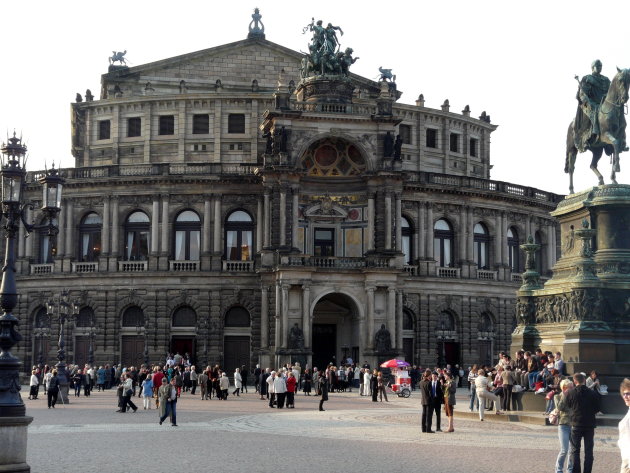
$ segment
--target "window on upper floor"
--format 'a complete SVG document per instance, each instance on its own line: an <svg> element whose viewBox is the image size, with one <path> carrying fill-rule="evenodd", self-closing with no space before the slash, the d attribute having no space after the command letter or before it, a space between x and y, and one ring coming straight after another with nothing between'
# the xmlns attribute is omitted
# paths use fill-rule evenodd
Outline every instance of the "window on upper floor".
<svg viewBox="0 0 630 473"><path fill-rule="evenodd" d="M137 327L144 326L145 320L144 314L142 308L134 305L125 309L122 315L121 323L122 327Z"/></svg>
<svg viewBox="0 0 630 473"><path fill-rule="evenodd" d="M412 143L411 138L411 126L409 125L400 125L399 128L399 134L402 140L403 145L404 144L410 144Z"/></svg>
<svg viewBox="0 0 630 473"><path fill-rule="evenodd" d="M141 127L142 119L139 117L132 117L127 120L127 137L140 137L142 132Z"/></svg>
<svg viewBox="0 0 630 473"><path fill-rule="evenodd" d="M182 306L174 311L172 318L172 327L196 327L197 315L195 311L192 307L188 306Z"/></svg>
<svg viewBox="0 0 630 473"><path fill-rule="evenodd" d="M159 124L158 135L174 135L174 131L175 119L174 115L164 115L159 117Z"/></svg>
<svg viewBox="0 0 630 473"><path fill-rule="evenodd" d="M412 240L413 230L408 219L402 216L400 224L401 226L402 242L402 246L401 250L404 255L404 264L412 264Z"/></svg>
<svg viewBox="0 0 630 473"><path fill-rule="evenodd" d="M520 271L519 256L519 244L518 233L516 229L512 227L510 227L507 232L508 259L508 262L511 272L515 272L515 273Z"/></svg>
<svg viewBox="0 0 630 473"><path fill-rule="evenodd" d="M478 157L479 155L479 140L475 138L470 138L469 143L469 153L471 157Z"/></svg>
<svg viewBox="0 0 630 473"><path fill-rule="evenodd" d="M228 114L228 133L245 133L245 114Z"/></svg>
<svg viewBox="0 0 630 473"><path fill-rule="evenodd" d="M75 327L90 327L94 325L94 312L92 308L88 307L84 307L80 309L79 313L76 318L75 323Z"/></svg>
<svg viewBox="0 0 630 473"><path fill-rule="evenodd" d="M325 257L334 256L335 240L335 230L331 228L314 228L314 256L321 257Z"/></svg>
<svg viewBox="0 0 630 473"><path fill-rule="evenodd" d="M454 262L453 255L453 246L454 234L452 227L448 221L444 219L439 219L434 226L434 257L439 267L452 267Z"/></svg>
<svg viewBox="0 0 630 473"><path fill-rule="evenodd" d="M449 139L449 148L451 152L455 152L457 153L461 152L460 149L460 145L459 143L460 139L460 135L455 133L451 133Z"/></svg>
<svg viewBox="0 0 630 473"><path fill-rule="evenodd" d="M438 130L430 128L426 128L426 147L429 148L437 148Z"/></svg>
<svg viewBox="0 0 630 473"><path fill-rule="evenodd" d="M209 114L194 114L193 117L193 124L192 130L193 128L192 134L209 134Z"/></svg>
<svg viewBox="0 0 630 473"><path fill-rule="evenodd" d="M225 225L225 259L232 261L248 261L252 259L253 255L253 244L254 224L250 215L246 212L242 210L237 210L228 215Z"/></svg>
<svg viewBox="0 0 630 473"><path fill-rule="evenodd" d="M94 212L91 212L82 219L79 227L80 243L80 251L79 260L82 262L92 262L97 261L101 251L101 242L102 220L100 216Z"/></svg>
<svg viewBox="0 0 630 473"><path fill-rule="evenodd" d="M150 226L150 220L146 213L139 211L135 211L128 216L125 225L125 246L124 259L128 261L144 261L148 258L149 250Z"/></svg>
<svg viewBox="0 0 630 473"><path fill-rule="evenodd" d="M226 312L224 326L227 327L251 327L250 314L248 310L243 307L237 306L231 308Z"/></svg>
<svg viewBox="0 0 630 473"><path fill-rule="evenodd" d="M100 120L102 121L98 121L98 140L103 140L110 139L111 121L109 120Z"/></svg>
<svg viewBox="0 0 630 473"><path fill-rule="evenodd" d="M477 223L474 227L474 234L473 257L478 269L487 270L489 265L488 257L489 233L485 225L481 223Z"/></svg>
<svg viewBox="0 0 630 473"><path fill-rule="evenodd" d="M182 261L188 260L193 261L199 260L200 250L200 242L201 224L200 219L197 213L191 210L186 210L178 214L174 225L175 235L174 243L175 245L174 252L175 260Z"/></svg>

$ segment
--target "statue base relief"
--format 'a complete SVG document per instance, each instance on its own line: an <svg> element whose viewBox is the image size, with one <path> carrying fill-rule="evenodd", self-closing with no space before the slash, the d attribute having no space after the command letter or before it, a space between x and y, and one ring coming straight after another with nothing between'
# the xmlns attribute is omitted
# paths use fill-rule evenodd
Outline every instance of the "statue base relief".
<svg viewBox="0 0 630 473"><path fill-rule="evenodd" d="M561 257L553 267L553 277L542 286L523 287L518 291L517 316L519 323L512 336L511 353L522 348L531 351L539 347L544 351L561 352L568 373L596 371L603 383L615 390L620 382L630 371L630 185L615 184L599 186L569 196L563 200L552 214L560 223Z"/></svg>

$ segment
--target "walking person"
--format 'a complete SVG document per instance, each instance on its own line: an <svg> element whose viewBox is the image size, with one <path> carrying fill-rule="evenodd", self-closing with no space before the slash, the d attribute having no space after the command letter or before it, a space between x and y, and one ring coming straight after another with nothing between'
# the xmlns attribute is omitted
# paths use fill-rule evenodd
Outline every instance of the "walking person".
<svg viewBox="0 0 630 473"><path fill-rule="evenodd" d="M630 379L625 378L620 387L620 394L625 404L629 408L624 418L620 422L618 426L619 428L619 438L618 443L621 453L622 461L620 473L630 473Z"/></svg>
<svg viewBox="0 0 630 473"><path fill-rule="evenodd" d="M454 380L450 371L445 371L445 381L442 386L444 394L444 406L445 414L448 420L448 427L446 431L447 433L454 432L453 417L454 419L454 407L456 403L457 382Z"/></svg>
<svg viewBox="0 0 630 473"><path fill-rule="evenodd" d="M48 403L48 408L55 408L55 404L56 404L59 392L59 380L57 376L58 373L56 369L52 369L51 376L48 383L47 395Z"/></svg>
<svg viewBox="0 0 630 473"><path fill-rule="evenodd" d="M570 413L566 403L566 395L573 387L573 383L568 379L563 379L560 384L561 392L555 395L555 410L558 416L558 433L560 448L556 462L555 473L563 473L565 461L569 450L569 443L571 430L570 419ZM571 472L573 469L571 456L569 458L567 471Z"/></svg>
<svg viewBox="0 0 630 473"><path fill-rule="evenodd" d="M384 397L386 402L389 402L388 401L385 384L384 385L384 380L381 371L377 371L377 386L380 402L382 402Z"/></svg>
<svg viewBox="0 0 630 473"><path fill-rule="evenodd" d="M80 397L81 388L85 380L81 370L77 370L75 374L73 375L71 379L74 385L75 397Z"/></svg>
<svg viewBox="0 0 630 473"><path fill-rule="evenodd" d="M594 439L594 430L596 426L596 413L600 411L601 397L597 391L586 387L586 377L580 373L575 373L573 377L575 388L568 393L565 400L567 406L571 412L571 427L569 457L572 464L572 469L569 473L581 473L581 469L580 452L582 440L584 440L584 460L583 473L591 473L594 459L593 455Z"/></svg>
<svg viewBox="0 0 630 473"><path fill-rule="evenodd" d="M489 381L484 370L479 368L475 381L476 393L479 400L479 413L480 421L484 421L485 405L486 400L494 402L496 413L498 415L503 413L499 409L499 397L489 391L488 384L489 386Z"/></svg>
<svg viewBox="0 0 630 473"><path fill-rule="evenodd" d="M235 369L234 377L234 381L235 389L232 394L238 396L240 396L240 392L242 389L242 378L239 367Z"/></svg>
<svg viewBox="0 0 630 473"><path fill-rule="evenodd" d="M123 397L122 401L121 412L123 413L127 412L128 408L133 409L133 412L137 412L138 407L130 400L133 395L133 378L131 373L126 373L124 381L122 386L123 388Z"/></svg>
<svg viewBox="0 0 630 473"><path fill-rule="evenodd" d="M158 393L160 404L160 414L159 425L161 425L166 418L170 416L172 426L177 426L176 417L177 391L178 392L175 379L171 379L170 385L165 377L162 380L162 386L159 388Z"/></svg>
<svg viewBox="0 0 630 473"><path fill-rule="evenodd" d="M39 387L39 379L37 375L37 370L32 370L32 374L30 378L30 388L28 400L33 400L37 399Z"/></svg>
<svg viewBox="0 0 630 473"><path fill-rule="evenodd" d="M328 394L329 390L328 381L323 371L319 373L318 385L319 391L320 396L321 396L319 404L319 411L324 411L323 407L323 403L328 400Z"/></svg>
<svg viewBox="0 0 630 473"><path fill-rule="evenodd" d="M243 393L243 392L248 393L247 389L248 375L249 375L248 370L245 365L242 365L240 371L241 376L242 380L241 388L240 392Z"/></svg>
<svg viewBox="0 0 630 473"><path fill-rule="evenodd" d="M151 400L153 396L153 386L152 375L148 374L146 378L142 382L141 388L142 386L143 403L144 409L151 409Z"/></svg>
<svg viewBox="0 0 630 473"><path fill-rule="evenodd" d="M207 385L208 377L205 371L202 371L202 373L198 375L197 381L200 389L201 396L201 400L207 400ZM193 392L194 390L194 384L193 386Z"/></svg>

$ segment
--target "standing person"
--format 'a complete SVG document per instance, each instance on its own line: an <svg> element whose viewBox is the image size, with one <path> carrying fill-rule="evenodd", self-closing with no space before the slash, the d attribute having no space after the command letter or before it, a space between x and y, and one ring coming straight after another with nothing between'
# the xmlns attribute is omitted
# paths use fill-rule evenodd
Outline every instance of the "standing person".
<svg viewBox="0 0 630 473"><path fill-rule="evenodd" d="M567 393L573 388L573 384L570 380L566 379L561 381L560 386L561 392L555 395L555 409L558 415L558 433L560 448L556 462L555 471L557 473L563 473L565 462L569 448L569 443L571 430L570 419L570 413L565 401ZM572 460L570 456L569 458L567 471L570 472L573 470Z"/></svg>
<svg viewBox="0 0 630 473"><path fill-rule="evenodd" d="M421 425L423 433L435 433L431 430L432 422L431 395L431 372L427 369L424 373L423 377L420 383L422 410L422 416Z"/></svg>
<svg viewBox="0 0 630 473"><path fill-rule="evenodd" d="M226 374L225 372L222 372L220 377L219 380L219 388L221 392L221 396L218 398L222 400L227 400L228 395L229 383L229 379Z"/></svg>
<svg viewBox="0 0 630 473"><path fill-rule="evenodd" d="M620 473L630 473L630 408L619 424L619 438L618 443L621 453L622 461ZM620 394L627 407L630 407L630 379L625 378L620 387Z"/></svg>
<svg viewBox="0 0 630 473"><path fill-rule="evenodd" d="M48 408L55 408L55 404L56 404L59 392L59 380L57 376L58 373L56 369L53 369L48 384L47 394L48 398ZM62 400L63 403L63 397Z"/></svg>
<svg viewBox="0 0 630 473"><path fill-rule="evenodd" d="M32 374L30 378L30 390L28 399L31 400L37 399L39 387L39 379L37 375L37 370L32 370Z"/></svg>
<svg viewBox="0 0 630 473"><path fill-rule="evenodd" d="M511 410L512 391L514 383L514 375L511 365L507 365L505 369L501 373L503 391L502 404L502 408L505 412Z"/></svg>
<svg viewBox="0 0 630 473"><path fill-rule="evenodd" d="M388 400L384 382L382 374L382 372L378 371L377 374L377 387L379 395L380 402L382 402L384 397L386 402L388 402Z"/></svg>
<svg viewBox="0 0 630 473"><path fill-rule="evenodd" d="M311 396L312 376L310 368L306 368L303 375L303 383L302 388L305 396Z"/></svg>
<svg viewBox="0 0 630 473"><path fill-rule="evenodd" d="M372 402L378 402L378 371L374 368L370 381L370 387L372 395Z"/></svg>
<svg viewBox="0 0 630 473"><path fill-rule="evenodd" d="M144 380L143 380L141 385L142 389L141 388L143 399L143 403L144 409L151 409L151 400L153 396L153 386L152 375L148 374Z"/></svg>
<svg viewBox="0 0 630 473"><path fill-rule="evenodd" d="M479 413L480 421L484 421L485 405L485 401L489 400L494 402L496 413L497 415L502 413L499 409L499 398L494 394L488 390L489 381L483 368L478 370L478 375L475 380L476 393L479 400Z"/></svg>
<svg viewBox="0 0 630 473"><path fill-rule="evenodd" d="M208 376L205 371L202 371L202 373L198 375L198 381L201 394L201 400L207 400L207 388ZM193 389L194 391L194 386Z"/></svg>
<svg viewBox="0 0 630 473"><path fill-rule="evenodd" d="M287 408L295 408L294 404L295 394L297 390L297 380L292 371L289 371L288 376L286 379L286 386L287 390L286 397L286 404Z"/></svg>
<svg viewBox="0 0 630 473"><path fill-rule="evenodd" d="M280 409L284 407L286 397L287 389L286 380L281 371L276 374L273 385L274 390L277 402L277 408Z"/></svg>
<svg viewBox="0 0 630 473"><path fill-rule="evenodd" d="M266 379L266 386L269 402L269 408L275 408L274 404L276 400L274 387L274 383L276 375L276 371L271 371Z"/></svg>
<svg viewBox="0 0 630 473"><path fill-rule="evenodd" d="M570 473L580 473L580 451L582 440L584 440L584 462L583 473L591 473L593 462L594 430L596 426L596 413L600 411L601 396L597 391L587 388L585 384L586 380L585 376L580 373L575 373L573 377L575 388L568 393L565 401L567 406L571 412L571 430L569 455L573 467Z"/></svg>
<svg viewBox="0 0 630 473"><path fill-rule="evenodd" d="M174 377L168 385L167 378L162 378L162 385L158 392L160 403L160 416L159 425L162 425L163 421L169 416L171 417L171 426L177 426L176 417L177 389Z"/></svg>
<svg viewBox="0 0 630 473"><path fill-rule="evenodd" d="M241 391L239 392L244 393L242 392L248 393L247 389L248 375L249 375L248 370L245 365L242 365L240 370L241 378L242 378Z"/></svg>
<svg viewBox="0 0 630 473"><path fill-rule="evenodd" d="M457 383L453 378L450 371L446 371L445 376L445 381L442 386L444 394L444 406L445 414L448 420L448 428L445 432L454 432L453 418L454 416L454 407L456 403L456 399Z"/></svg>
<svg viewBox="0 0 630 473"><path fill-rule="evenodd" d="M438 373L435 371L431 373L430 390L430 416L432 417L433 413L435 413L436 419L436 432L441 432L441 406L444 401L444 394L440 380L438 378ZM428 424L429 429L430 431L431 424Z"/></svg>
<svg viewBox="0 0 630 473"><path fill-rule="evenodd" d="M359 392L360 396L364 396L364 384L365 370L362 368L360 368L359 375Z"/></svg>
<svg viewBox="0 0 630 473"><path fill-rule="evenodd" d="M476 393L475 379L476 379L478 371L478 367L475 363L469 371L467 380L468 380L470 391L470 406L469 408L472 413L475 407L475 402L479 404Z"/></svg>
<svg viewBox="0 0 630 473"><path fill-rule="evenodd" d="M312 376L313 389L315 393L315 395L320 395L319 388L319 377L318 368L314 367L313 371Z"/></svg>
<svg viewBox="0 0 630 473"><path fill-rule="evenodd" d="M253 373L254 379L255 391L259 393L261 384L260 383L260 377L263 371L260 367L258 363L255 368Z"/></svg>
<svg viewBox="0 0 630 473"><path fill-rule="evenodd" d="M75 393L75 397L80 397L81 388L84 382L84 375L82 374L82 370L77 370L75 373L71 378L74 386Z"/></svg>
<svg viewBox="0 0 630 473"><path fill-rule="evenodd" d="M319 392L318 392L321 396L319 404L319 411L324 411L323 407L323 403L328 400L329 385L326 377L323 371L319 373L318 382Z"/></svg>
<svg viewBox="0 0 630 473"><path fill-rule="evenodd" d="M364 396L371 396L371 382L372 376L369 369L365 368L363 368L364 372L364 384L363 388L364 392Z"/></svg>
<svg viewBox="0 0 630 473"><path fill-rule="evenodd" d="M235 389L232 394L235 395L240 396L240 392L242 388L242 378L239 367L235 369L234 377L234 381Z"/></svg>
<svg viewBox="0 0 630 473"><path fill-rule="evenodd" d="M269 394L267 380L270 375L268 368L263 371L261 371L258 382L258 390L260 394L260 399L263 400L266 398L269 399Z"/></svg>
<svg viewBox="0 0 630 473"><path fill-rule="evenodd" d="M196 372L196 368L193 364L190 368L191 391L191 395L195 395L196 389L198 385L198 373Z"/></svg>
<svg viewBox="0 0 630 473"><path fill-rule="evenodd" d="M131 373L126 373L123 385L123 397L121 409L122 414L126 412L128 407L132 409L135 413L137 411L137 407L131 400L133 393L133 377Z"/></svg>

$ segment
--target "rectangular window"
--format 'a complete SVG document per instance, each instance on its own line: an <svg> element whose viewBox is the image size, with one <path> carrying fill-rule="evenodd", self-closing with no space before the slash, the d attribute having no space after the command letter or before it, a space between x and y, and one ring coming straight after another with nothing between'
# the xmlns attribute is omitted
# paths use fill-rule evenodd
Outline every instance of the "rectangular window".
<svg viewBox="0 0 630 473"><path fill-rule="evenodd" d="M469 153L471 157L477 157L478 155L478 146L479 140L472 137L469 141Z"/></svg>
<svg viewBox="0 0 630 473"><path fill-rule="evenodd" d="M231 143L229 146L229 150L243 150L243 144L241 143Z"/></svg>
<svg viewBox="0 0 630 473"><path fill-rule="evenodd" d="M314 234L314 256L323 257L334 256L334 229L323 229L315 229Z"/></svg>
<svg viewBox="0 0 630 473"><path fill-rule="evenodd" d="M454 133L451 133L449 139L450 137L450 151L453 152L459 153L460 152L459 145L459 135Z"/></svg>
<svg viewBox="0 0 630 473"><path fill-rule="evenodd" d="M174 135L174 115L165 115L159 117L159 126L158 135Z"/></svg>
<svg viewBox="0 0 630 473"><path fill-rule="evenodd" d="M209 114L198 114L193 116L193 134L209 134Z"/></svg>
<svg viewBox="0 0 630 473"><path fill-rule="evenodd" d="M437 148L437 137L438 131L435 129L428 128L427 130L426 128L426 147L431 148Z"/></svg>
<svg viewBox="0 0 630 473"><path fill-rule="evenodd" d="M400 125L399 128L399 134L402 140L403 145L404 144L411 144L411 126L407 125Z"/></svg>
<svg viewBox="0 0 630 473"><path fill-rule="evenodd" d="M245 114L229 114L228 119L228 133L245 133Z"/></svg>
<svg viewBox="0 0 630 473"><path fill-rule="evenodd" d="M110 139L110 132L111 124L110 120L102 120L98 122L98 139L101 140Z"/></svg>
<svg viewBox="0 0 630 473"><path fill-rule="evenodd" d="M129 118L127 124L127 136L130 137L137 137L141 136L141 118L139 117L132 117L134 118Z"/></svg>

